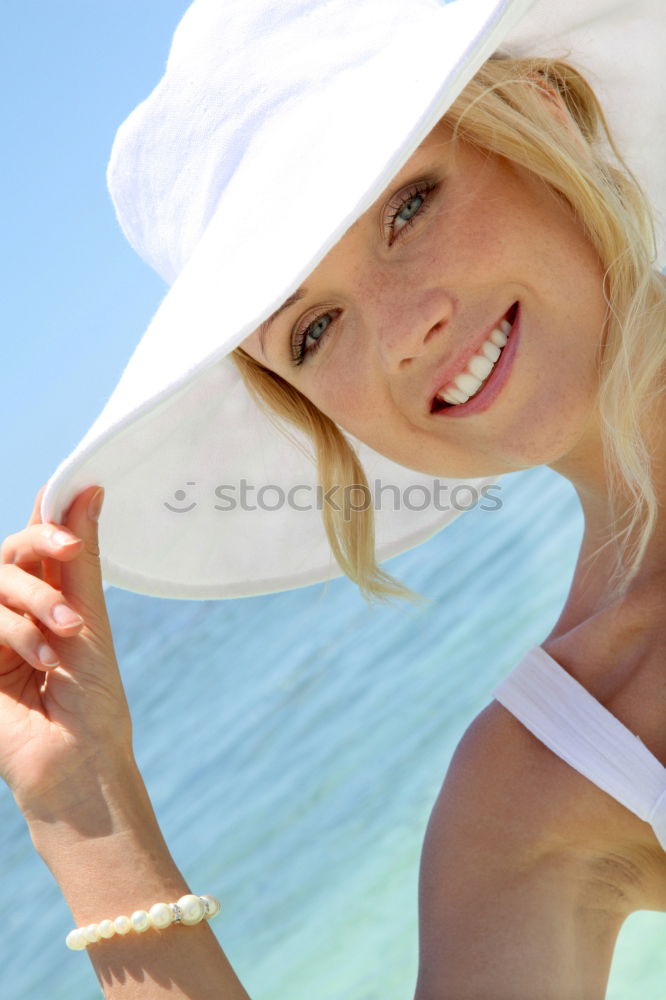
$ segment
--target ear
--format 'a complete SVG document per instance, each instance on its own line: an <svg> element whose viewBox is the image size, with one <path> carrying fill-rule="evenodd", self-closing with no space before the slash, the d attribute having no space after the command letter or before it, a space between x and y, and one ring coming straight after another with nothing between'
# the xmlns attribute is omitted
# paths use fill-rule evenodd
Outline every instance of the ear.
<svg viewBox="0 0 666 1000"><path fill-rule="evenodd" d="M562 95L552 82L542 73L535 73L531 77L542 101L552 115L575 142L581 151L585 151L586 157L590 157L590 149L577 123L571 114Z"/></svg>
<svg viewBox="0 0 666 1000"><path fill-rule="evenodd" d="M551 81L542 72L530 73L530 78L544 101L549 105L549 109L556 118L563 124L567 125L572 124L575 128L575 123L572 118L563 98L559 91Z"/></svg>

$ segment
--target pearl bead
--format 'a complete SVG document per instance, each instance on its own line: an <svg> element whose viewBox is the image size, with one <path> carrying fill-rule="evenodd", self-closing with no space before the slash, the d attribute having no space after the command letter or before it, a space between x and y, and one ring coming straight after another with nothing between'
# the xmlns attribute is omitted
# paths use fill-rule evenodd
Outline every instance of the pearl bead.
<svg viewBox="0 0 666 1000"><path fill-rule="evenodd" d="M181 920L184 925L191 926L200 922L204 915L205 907L198 895L188 894L179 899L177 904L181 911Z"/></svg>
<svg viewBox="0 0 666 1000"><path fill-rule="evenodd" d="M173 912L168 904L164 903L157 903L152 906L148 912L150 921L153 927L157 929L163 929L169 926L173 920Z"/></svg>
<svg viewBox="0 0 666 1000"><path fill-rule="evenodd" d="M72 950L82 950L86 948L87 944L87 940L84 933L85 929L83 928L77 928L71 931L70 931L66 938L66 946Z"/></svg>
<svg viewBox="0 0 666 1000"><path fill-rule="evenodd" d="M171 923L181 923L186 926L192 926L204 919L211 919L221 911L221 901L210 895L199 896L189 893L179 899L177 903L169 903L159 902L152 905L148 911L138 910L132 913L131 918L121 914L113 920L105 919L99 923L73 929L66 937L66 946L72 950L83 950L90 944L119 935L126 935L132 930L138 933L143 933L151 927L160 930L167 928Z"/></svg>
<svg viewBox="0 0 666 1000"><path fill-rule="evenodd" d="M88 943L97 943L100 939L100 935L98 926L96 923L92 923L84 928L84 934L85 938Z"/></svg>
<svg viewBox="0 0 666 1000"><path fill-rule="evenodd" d="M221 909L221 904L216 898L207 894L200 897L206 904L206 915L207 919L211 919L219 913Z"/></svg>
<svg viewBox="0 0 666 1000"><path fill-rule="evenodd" d="M137 932L141 933L146 931L150 926L150 920L147 912L143 910L139 910L132 913L130 920L132 928Z"/></svg>

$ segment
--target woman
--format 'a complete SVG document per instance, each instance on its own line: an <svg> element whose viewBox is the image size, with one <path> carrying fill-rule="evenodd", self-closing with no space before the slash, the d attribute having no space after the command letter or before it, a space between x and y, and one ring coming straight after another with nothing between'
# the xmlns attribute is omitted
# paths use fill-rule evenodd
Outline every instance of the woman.
<svg viewBox="0 0 666 1000"><path fill-rule="evenodd" d="M430 476L483 477L546 463L574 482L585 514L585 535L570 592L560 618L540 648L664 763L663 622L663 407L658 380L663 364L664 290L652 262L648 219L632 181L602 167L595 140L601 118L592 93L578 73L562 63L495 59L485 62L382 191L307 274L307 292L243 339L234 359L257 397L315 437L323 482L363 482L335 424L391 460ZM421 877L421 960L415 997L603 997L614 940L625 915L638 908L666 909L666 861L654 828L550 750L496 700L470 726L455 756L426 834ZM3 772L28 822L35 844L62 887L79 925L186 895L188 890L165 846L132 754L130 723L101 592L96 527L101 498L96 484L78 492L61 521L44 520L40 494L28 528L3 542ZM204 922L185 930L122 934L94 943L100 929L91 932L90 955L109 997L248 996ZM331 546L349 575L370 594L396 590L369 558L368 509L347 523L325 510ZM84 621L55 624L49 610L63 599ZM57 666L41 646L55 638ZM630 532L616 539L628 515Z"/></svg>

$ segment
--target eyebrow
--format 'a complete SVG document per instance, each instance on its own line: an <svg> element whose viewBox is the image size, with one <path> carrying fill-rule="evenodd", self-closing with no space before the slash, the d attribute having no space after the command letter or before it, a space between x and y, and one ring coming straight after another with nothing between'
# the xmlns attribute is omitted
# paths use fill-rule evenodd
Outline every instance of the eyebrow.
<svg viewBox="0 0 666 1000"><path fill-rule="evenodd" d="M258 327L258 337L263 355L267 360L264 337L274 322L282 312L292 306L307 294L307 288L302 285L299 289L286 299L284 303L265 321Z"/></svg>

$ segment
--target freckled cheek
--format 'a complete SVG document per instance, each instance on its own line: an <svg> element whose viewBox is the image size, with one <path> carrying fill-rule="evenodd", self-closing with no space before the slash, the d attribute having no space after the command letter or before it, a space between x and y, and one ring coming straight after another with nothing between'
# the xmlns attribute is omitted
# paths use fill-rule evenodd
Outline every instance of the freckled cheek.
<svg viewBox="0 0 666 1000"><path fill-rule="evenodd" d="M352 434L362 437L364 433L384 408L377 402L382 388L371 381L361 359L356 364L353 359L346 359L335 367L335 371L322 372L322 377L313 394L313 400L320 409Z"/></svg>
<svg viewBox="0 0 666 1000"><path fill-rule="evenodd" d="M516 256L515 241L511 239L511 232L501 216L496 215L491 219L489 214L478 204L474 211L450 214L442 219L433 234L429 249L432 262L428 270L428 274L437 275L451 287L467 288L476 282L488 282L491 273L496 276L501 275L506 268L507 254L511 253L514 260Z"/></svg>

